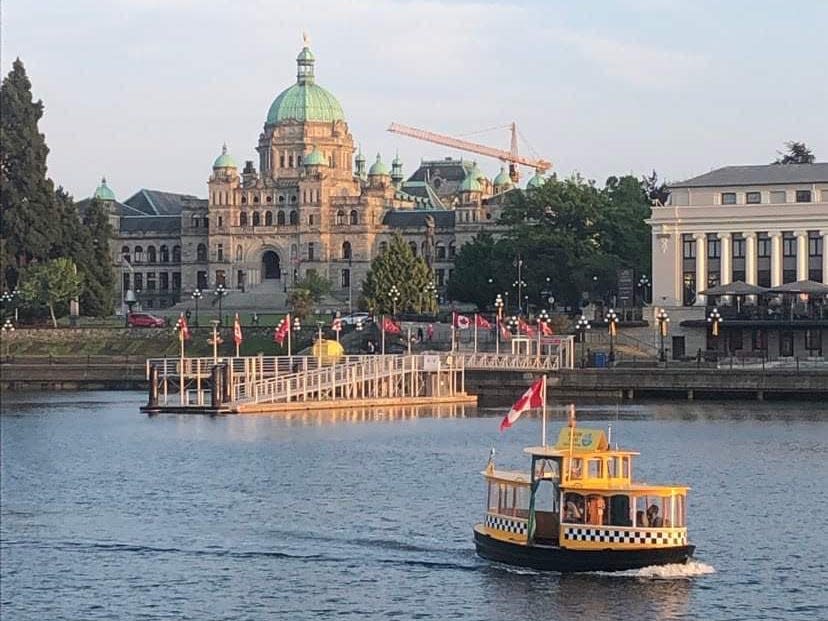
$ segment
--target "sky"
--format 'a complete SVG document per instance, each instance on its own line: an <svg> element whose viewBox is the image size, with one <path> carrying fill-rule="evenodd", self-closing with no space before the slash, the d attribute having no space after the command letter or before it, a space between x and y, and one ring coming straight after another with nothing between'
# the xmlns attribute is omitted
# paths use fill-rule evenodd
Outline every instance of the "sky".
<svg viewBox="0 0 828 621"><path fill-rule="evenodd" d="M0 64L4 77L19 56L46 111L40 125L49 146L49 176L78 199L91 196L102 175L121 201L143 188L206 196L211 166L224 142L238 164L258 158L255 148L271 101L295 81L296 59L306 32L316 59L316 80L340 100L353 137L371 162L379 151L388 164L398 150L407 175L414 172L420 160L459 156L477 160L486 174L496 175L500 162L386 132L389 123L396 122L509 149L508 124L515 120L521 135L520 153L550 160L559 175L579 174L602 185L609 175L657 173L661 179L679 181L722 166L769 163L789 140L805 141L820 161L828 161L828 36L828 2L748 0L487 1L483 0L247 0L238 3L213 0L3 0L0 11Z"/></svg>

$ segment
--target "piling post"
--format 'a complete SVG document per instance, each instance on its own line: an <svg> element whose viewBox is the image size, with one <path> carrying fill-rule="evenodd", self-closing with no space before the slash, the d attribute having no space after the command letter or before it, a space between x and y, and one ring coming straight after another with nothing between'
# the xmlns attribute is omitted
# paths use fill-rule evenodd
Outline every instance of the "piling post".
<svg viewBox="0 0 828 621"><path fill-rule="evenodd" d="M211 367L211 406L213 409L217 409L221 406L223 389L222 384L222 371L220 365L216 364Z"/></svg>
<svg viewBox="0 0 828 621"><path fill-rule="evenodd" d="M149 370L149 394L147 408L156 408L158 405L158 368L154 365L150 365Z"/></svg>

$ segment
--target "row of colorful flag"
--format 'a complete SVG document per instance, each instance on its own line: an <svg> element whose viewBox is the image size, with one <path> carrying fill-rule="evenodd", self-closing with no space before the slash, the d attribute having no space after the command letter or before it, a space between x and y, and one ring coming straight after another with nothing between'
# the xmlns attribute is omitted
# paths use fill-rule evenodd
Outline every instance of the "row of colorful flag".
<svg viewBox="0 0 828 621"><path fill-rule="evenodd" d="M488 330L492 329L492 325L486 318L476 313L473 320L466 315L453 312L452 317L452 325L455 329L462 330L468 329L474 326L478 328ZM517 326L519 333L532 337L537 336L538 332L536 328L526 322L522 317L517 317ZM546 322L538 322L541 336L550 336L554 335L554 331L550 325ZM511 333L507 325L502 321L498 321L500 333L503 340L509 340Z"/></svg>

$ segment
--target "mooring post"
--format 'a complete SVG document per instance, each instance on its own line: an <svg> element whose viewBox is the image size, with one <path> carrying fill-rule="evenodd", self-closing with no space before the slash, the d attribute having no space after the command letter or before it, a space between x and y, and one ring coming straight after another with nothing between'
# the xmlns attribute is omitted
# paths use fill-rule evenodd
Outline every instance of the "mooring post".
<svg viewBox="0 0 828 621"><path fill-rule="evenodd" d="M220 366L216 364L211 367L211 407L216 410L221 404L221 397L223 389L221 385L222 379L222 375Z"/></svg>
<svg viewBox="0 0 828 621"><path fill-rule="evenodd" d="M158 369L156 365L150 365L149 372L149 394L147 408L154 408L158 406Z"/></svg>
<svg viewBox="0 0 828 621"><path fill-rule="evenodd" d="M231 384L232 380L232 366L226 362L222 364L222 398L222 403L229 403L232 399L232 388Z"/></svg>

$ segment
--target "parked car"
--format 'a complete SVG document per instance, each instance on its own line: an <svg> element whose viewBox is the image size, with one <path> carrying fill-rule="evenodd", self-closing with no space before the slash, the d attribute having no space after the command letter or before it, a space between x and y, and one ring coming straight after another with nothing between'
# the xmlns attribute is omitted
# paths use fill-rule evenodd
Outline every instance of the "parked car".
<svg viewBox="0 0 828 621"><path fill-rule="evenodd" d="M344 315L340 318L342 325L355 326L359 323L366 324L373 320L368 312L354 312L349 314Z"/></svg>
<svg viewBox="0 0 828 621"><path fill-rule="evenodd" d="M167 324L166 319L162 318L146 313L133 312L128 315L127 322L130 327L145 327L156 328L165 327Z"/></svg>

